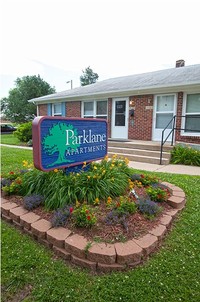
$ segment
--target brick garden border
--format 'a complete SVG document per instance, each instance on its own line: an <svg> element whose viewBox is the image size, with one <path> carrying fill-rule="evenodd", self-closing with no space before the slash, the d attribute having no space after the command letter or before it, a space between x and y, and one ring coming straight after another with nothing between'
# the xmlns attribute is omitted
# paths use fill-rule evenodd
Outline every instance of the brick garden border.
<svg viewBox="0 0 200 302"><path fill-rule="evenodd" d="M161 218L160 224L152 229L145 235L138 239L133 239L123 243L118 242L113 244L91 242L82 236L73 233L68 229L61 227L53 228L50 222L44 219L32 212L27 210L21 206L2 198L1 207L1 215L3 219L10 223L12 223L21 230L28 234L40 243L52 249L56 255L66 260L70 261L74 264L97 272L104 272L119 271L134 267L143 263L145 259L160 246L164 237L171 226L172 222L180 210L184 208L186 200L184 191L180 188L167 182L161 182L172 190L172 196L168 199L168 203L172 206L172 209L167 211Z"/></svg>

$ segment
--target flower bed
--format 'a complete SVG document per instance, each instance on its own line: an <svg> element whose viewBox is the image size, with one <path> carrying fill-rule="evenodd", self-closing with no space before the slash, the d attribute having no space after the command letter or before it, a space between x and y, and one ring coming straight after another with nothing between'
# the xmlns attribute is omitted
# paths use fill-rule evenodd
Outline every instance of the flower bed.
<svg viewBox="0 0 200 302"><path fill-rule="evenodd" d="M57 170L46 173L34 169L25 161L24 166L28 169L3 175L2 183L2 191L6 195L2 202L2 217L9 222L13 223L19 228L30 235L39 242L51 248L59 256L77 265L96 271L106 272L131 268L141 263L154 251L160 246L162 240L169 229L173 220L178 212L185 206L185 194L180 188L168 183L163 183L157 178L143 174L133 174L133 170L128 168L128 160L114 158L110 160L106 158L100 163L93 163L86 172L86 162L81 172L66 174Z"/></svg>
<svg viewBox="0 0 200 302"><path fill-rule="evenodd" d="M93 240L110 243L123 242L133 238L138 238L148 233L148 230L158 225L161 218L171 207L167 201L171 194L170 189L164 185L155 177L143 174L133 174L132 170L128 168L128 160L123 158L118 158L115 156L109 161L107 157L99 163L93 163L89 169L85 162L80 173L71 173L67 175L62 171L56 169L51 172L43 172L33 169L31 164L24 160L23 164L25 169L15 172L12 171L6 175L3 175L2 184L2 189L9 199L14 201L28 210L33 212L50 221L53 227L66 227L78 234L83 236L89 240ZM20 193L24 197L16 199L12 196Z"/></svg>

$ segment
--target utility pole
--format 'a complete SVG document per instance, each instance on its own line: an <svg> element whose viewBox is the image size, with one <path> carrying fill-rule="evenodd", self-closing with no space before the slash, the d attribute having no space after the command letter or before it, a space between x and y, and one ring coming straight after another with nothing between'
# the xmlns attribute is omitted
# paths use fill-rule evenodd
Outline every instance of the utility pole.
<svg viewBox="0 0 200 302"><path fill-rule="evenodd" d="M71 80L70 80L65 83L71 83L71 90L73 87L73 81Z"/></svg>

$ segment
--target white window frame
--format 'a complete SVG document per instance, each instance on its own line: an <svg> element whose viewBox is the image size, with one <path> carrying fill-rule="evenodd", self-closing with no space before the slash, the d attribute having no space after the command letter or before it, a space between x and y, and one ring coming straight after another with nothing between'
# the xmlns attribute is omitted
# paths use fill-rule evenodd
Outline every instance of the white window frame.
<svg viewBox="0 0 200 302"><path fill-rule="evenodd" d="M52 103L52 116L62 116L62 107L62 103ZM57 113L55 113L55 109L54 106L56 105L60 105L61 111L61 112Z"/></svg>
<svg viewBox="0 0 200 302"><path fill-rule="evenodd" d="M106 115L106 121L108 118L108 100L106 99L102 99L98 100L87 100L82 102L82 118L85 118L93 116L91 117L93 118L102 118L100 117L104 118ZM107 113L105 114L99 115L101 114L97 114L97 102L101 102L102 101L107 102ZM93 115L84 115L84 104L89 102L92 102L93 104Z"/></svg>
<svg viewBox="0 0 200 302"><path fill-rule="evenodd" d="M186 110L187 100L187 95L190 94L199 94L200 92L195 92L197 93L184 93L183 99L183 103L182 114L183 116L187 116ZM191 136L200 137L200 133L198 132L186 132L183 130L181 130L181 136ZM181 124L181 128L184 129L185 127L185 117L182 117ZM198 113L194 113L194 115L199 114L200 114L200 112L196 112ZM187 114L190 115L192 115L192 113Z"/></svg>

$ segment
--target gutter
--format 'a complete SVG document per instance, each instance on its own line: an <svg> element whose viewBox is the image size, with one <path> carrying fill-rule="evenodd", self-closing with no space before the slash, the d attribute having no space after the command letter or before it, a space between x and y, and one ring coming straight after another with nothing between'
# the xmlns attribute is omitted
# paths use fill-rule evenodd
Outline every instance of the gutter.
<svg viewBox="0 0 200 302"><path fill-rule="evenodd" d="M88 93L84 94L73 95L73 93L66 95L56 96L56 94L29 100L28 102L32 102L36 104L44 104L50 101L50 102L54 102L55 100L76 101L95 99L106 98L121 97L125 97L139 95L155 94L160 93L166 93L187 92L200 92L200 83L189 83L191 84L183 85L185 84L176 86L178 85L177 84L171 85L165 85L157 87L155 86L150 86L146 88L140 89L139 87L134 89L122 90L116 90L105 92Z"/></svg>

